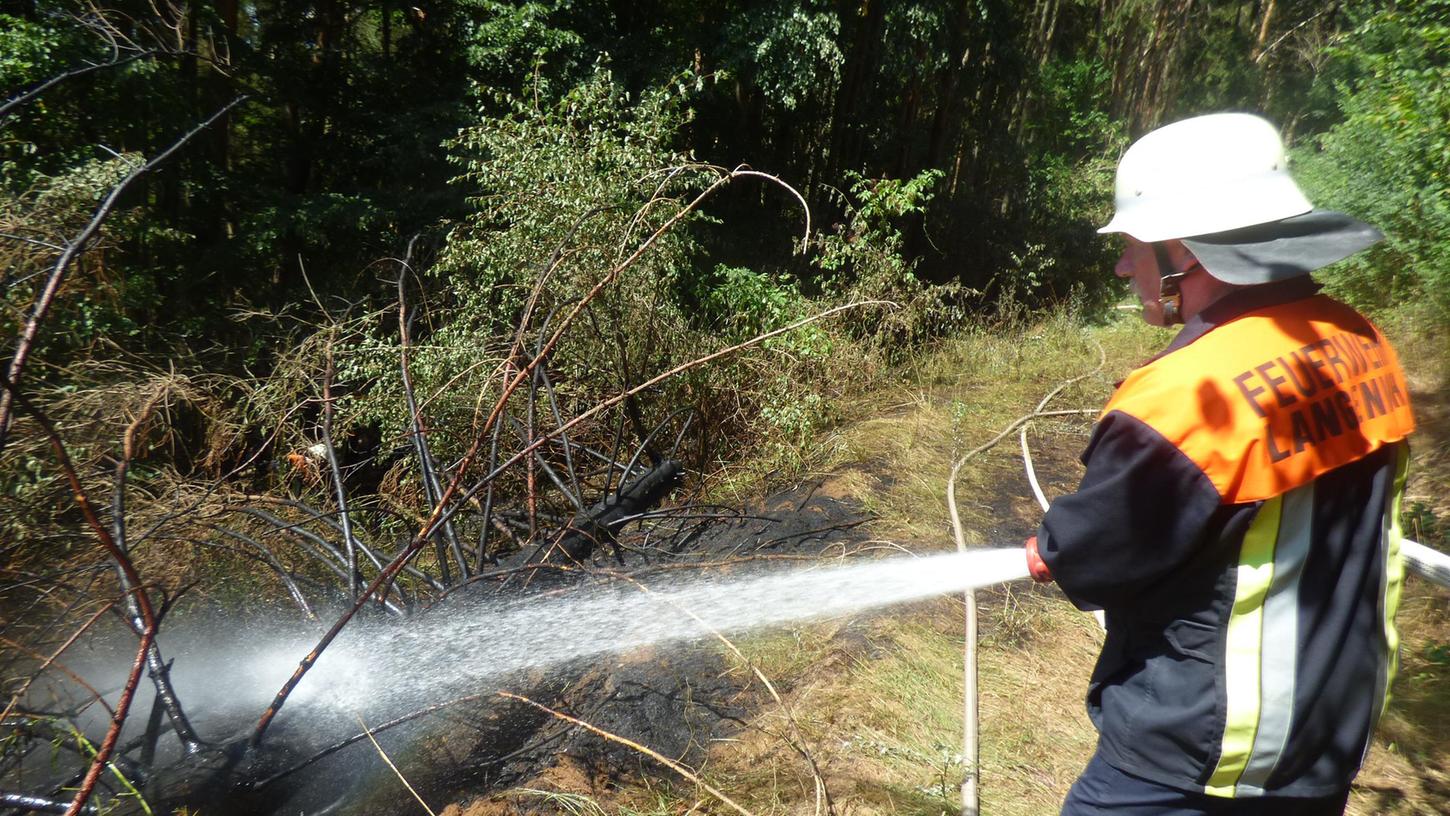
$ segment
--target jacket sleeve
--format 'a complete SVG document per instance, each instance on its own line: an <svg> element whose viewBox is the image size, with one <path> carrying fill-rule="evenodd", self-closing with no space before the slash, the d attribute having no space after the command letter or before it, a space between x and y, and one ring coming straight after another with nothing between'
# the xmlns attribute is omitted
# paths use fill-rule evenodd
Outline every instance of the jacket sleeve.
<svg viewBox="0 0 1450 816"><path fill-rule="evenodd" d="M1131 601L1138 593L1189 560L1204 540L1209 522L1220 505L1220 494L1201 468L1144 422L1124 413L1110 412L1099 422L1083 458L1087 470L1077 490L1051 503L1038 534L1038 551L1059 586L1079 608L1111 608Z"/></svg>

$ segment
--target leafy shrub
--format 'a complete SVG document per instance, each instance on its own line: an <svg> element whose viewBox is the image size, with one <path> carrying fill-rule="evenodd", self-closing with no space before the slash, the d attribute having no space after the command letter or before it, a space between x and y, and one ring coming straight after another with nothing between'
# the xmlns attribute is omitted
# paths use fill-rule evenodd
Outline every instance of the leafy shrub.
<svg viewBox="0 0 1450 816"><path fill-rule="evenodd" d="M1420 301L1433 310L1440 325L1450 321L1450 248L1444 241L1450 230L1450 57L1450 2L1434 0L1375 13L1331 53L1336 63L1330 71L1343 120L1296 153L1297 177L1320 206L1344 210L1376 225L1387 235L1384 243L1320 274L1332 290L1366 307L1382 308Z"/></svg>
<svg viewBox="0 0 1450 816"><path fill-rule="evenodd" d="M414 317L409 367L438 458L456 457L470 442L479 418L498 398L506 359L532 356L587 294L609 279L549 354L547 366L559 410L566 418L686 361L798 321L820 308L784 277L736 266L704 264L691 228L710 216L686 208L724 172L686 157L672 147L678 130L689 119L683 80L635 95L625 92L603 63L592 76L549 105L530 96L501 98L508 111L465 130L447 145L469 195L470 214L452 225L437 263L404 280ZM712 443L764 434L788 447L808 438L828 417L823 372L838 361L836 338L826 327L806 326L750 350L671 379L639 398L640 420L647 429L690 406L700 415L694 428L708 428ZM402 393L396 310L358 319L332 335L340 393L339 423L380 427L384 439L402 447L412 427ZM274 412L303 401L320 378L324 341L315 338L280 366L274 389L262 396ZM847 252L856 260L849 285L884 287L868 275L892 275L887 251L878 252L870 273L863 243ZM864 217L884 219L920 196L915 186L898 195L873 198ZM607 449L615 430L598 421L578 431ZM517 419L527 414L525 387L510 408ZM863 224L864 240L876 241L886 227ZM539 414L540 426L553 426L553 416Z"/></svg>
<svg viewBox="0 0 1450 816"><path fill-rule="evenodd" d="M924 212L943 173L938 170L927 170L910 179L872 179L850 172L851 196L845 207L846 221L831 234L822 235L817 244L817 264L823 272L824 287L829 299L843 301L884 300L896 306L855 333L858 338L866 339L893 356L908 350L914 344L945 333L958 326L967 314L965 301L980 293L956 283L928 285L915 275L916 261L906 259L899 221Z"/></svg>

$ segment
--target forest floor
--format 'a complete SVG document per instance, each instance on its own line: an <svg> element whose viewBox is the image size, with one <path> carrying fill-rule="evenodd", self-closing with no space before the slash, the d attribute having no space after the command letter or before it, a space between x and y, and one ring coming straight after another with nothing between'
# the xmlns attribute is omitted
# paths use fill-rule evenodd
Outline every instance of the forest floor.
<svg viewBox="0 0 1450 816"><path fill-rule="evenodd" d="M752 814L947 814L960 809L963 600L945 598L834 621L782 627L690 653L630 655L562 694L562 701L606 718L593 723L688 763L702 781ZM895 549L921 553L953 548L944 495L950 463L1031 410L1058 383L1094 371L1059 394L1046 409L1096 409L1124 373L1153 353L1169 336L1126 317L1109 326L1083 327L1069 317L970 334L921 357L900 376L845 409L846 421L811 447L806 472L773 500L777 509L796 501L829 501L872 519L850 542L854 551ZM1093 618L1074 609L1057 590L1018 583L980 592L981 813L1020 816L1055 813L1069 785L1091 754L1095 739L1081 700L1102 634ZM1450 813L1450 593L1411 576L1401 609L1402 661L1392 706L1350 800L1351 815ZM658 814L731 811L717 795L627 748L577 730L557 735L547 761L530 761L485 797L447 807L447 816L485 816L523 812ZM1035 529L1040 512L1027 486L1016 432L969 462L958 481L959 502L972 546L1013 546ZM1438 364L1417 366L1415 344L1402 343L1421 420L1407 534L1442 548L1450 510L1444 504L1450 419ZM1048 497L1070 490L1082 472L1076 458L1087 439L1092 415L1039 418L1027 431L1036 472ZM673 705L640 707L619 694L640 675L672 678ZM615 713L583 704L592 693L613 700ZM1107 363L1096 371L1099 347ZM777 696L756 678L769 678Z"/></svg>

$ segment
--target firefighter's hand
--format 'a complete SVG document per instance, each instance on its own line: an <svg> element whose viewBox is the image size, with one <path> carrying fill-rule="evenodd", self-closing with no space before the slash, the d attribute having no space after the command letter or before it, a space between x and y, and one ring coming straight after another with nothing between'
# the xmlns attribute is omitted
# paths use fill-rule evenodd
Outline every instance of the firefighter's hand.
<svg viewBox="0 0 1450 816"><path fill-rule="evenodd" d="M1025 552L1029 573L1033 580L1039 583L1049 583L1054 580L1047 566L1040 556L1038 550L1038 541L1035 535L1025 540Z"/></svg>

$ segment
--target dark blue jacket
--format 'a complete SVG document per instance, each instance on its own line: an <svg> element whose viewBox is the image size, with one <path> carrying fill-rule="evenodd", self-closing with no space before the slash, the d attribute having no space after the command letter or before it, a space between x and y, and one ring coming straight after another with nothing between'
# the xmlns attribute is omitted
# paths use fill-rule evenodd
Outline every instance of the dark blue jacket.
<svg viewBox="0 0 1450 816"><path fill-rule="evenodd" d="M1177 788L1224 796L1322 796L1345 789L1361 765L1396 669L1397 637L1393 621L1401 581L1398 515L1409 453L1403 437L1413 428L1404 376L1388 343L1362 316L1320 294L1308 278L1239 290L1192 318L1167 351L1121 383L1082 456L1087 470L1078 490L1053 502L1038 533L1038 551L1062 590L1082 609L1105 609L1107 634L1086 698L1103 759L1124 772Z"/></svg>

